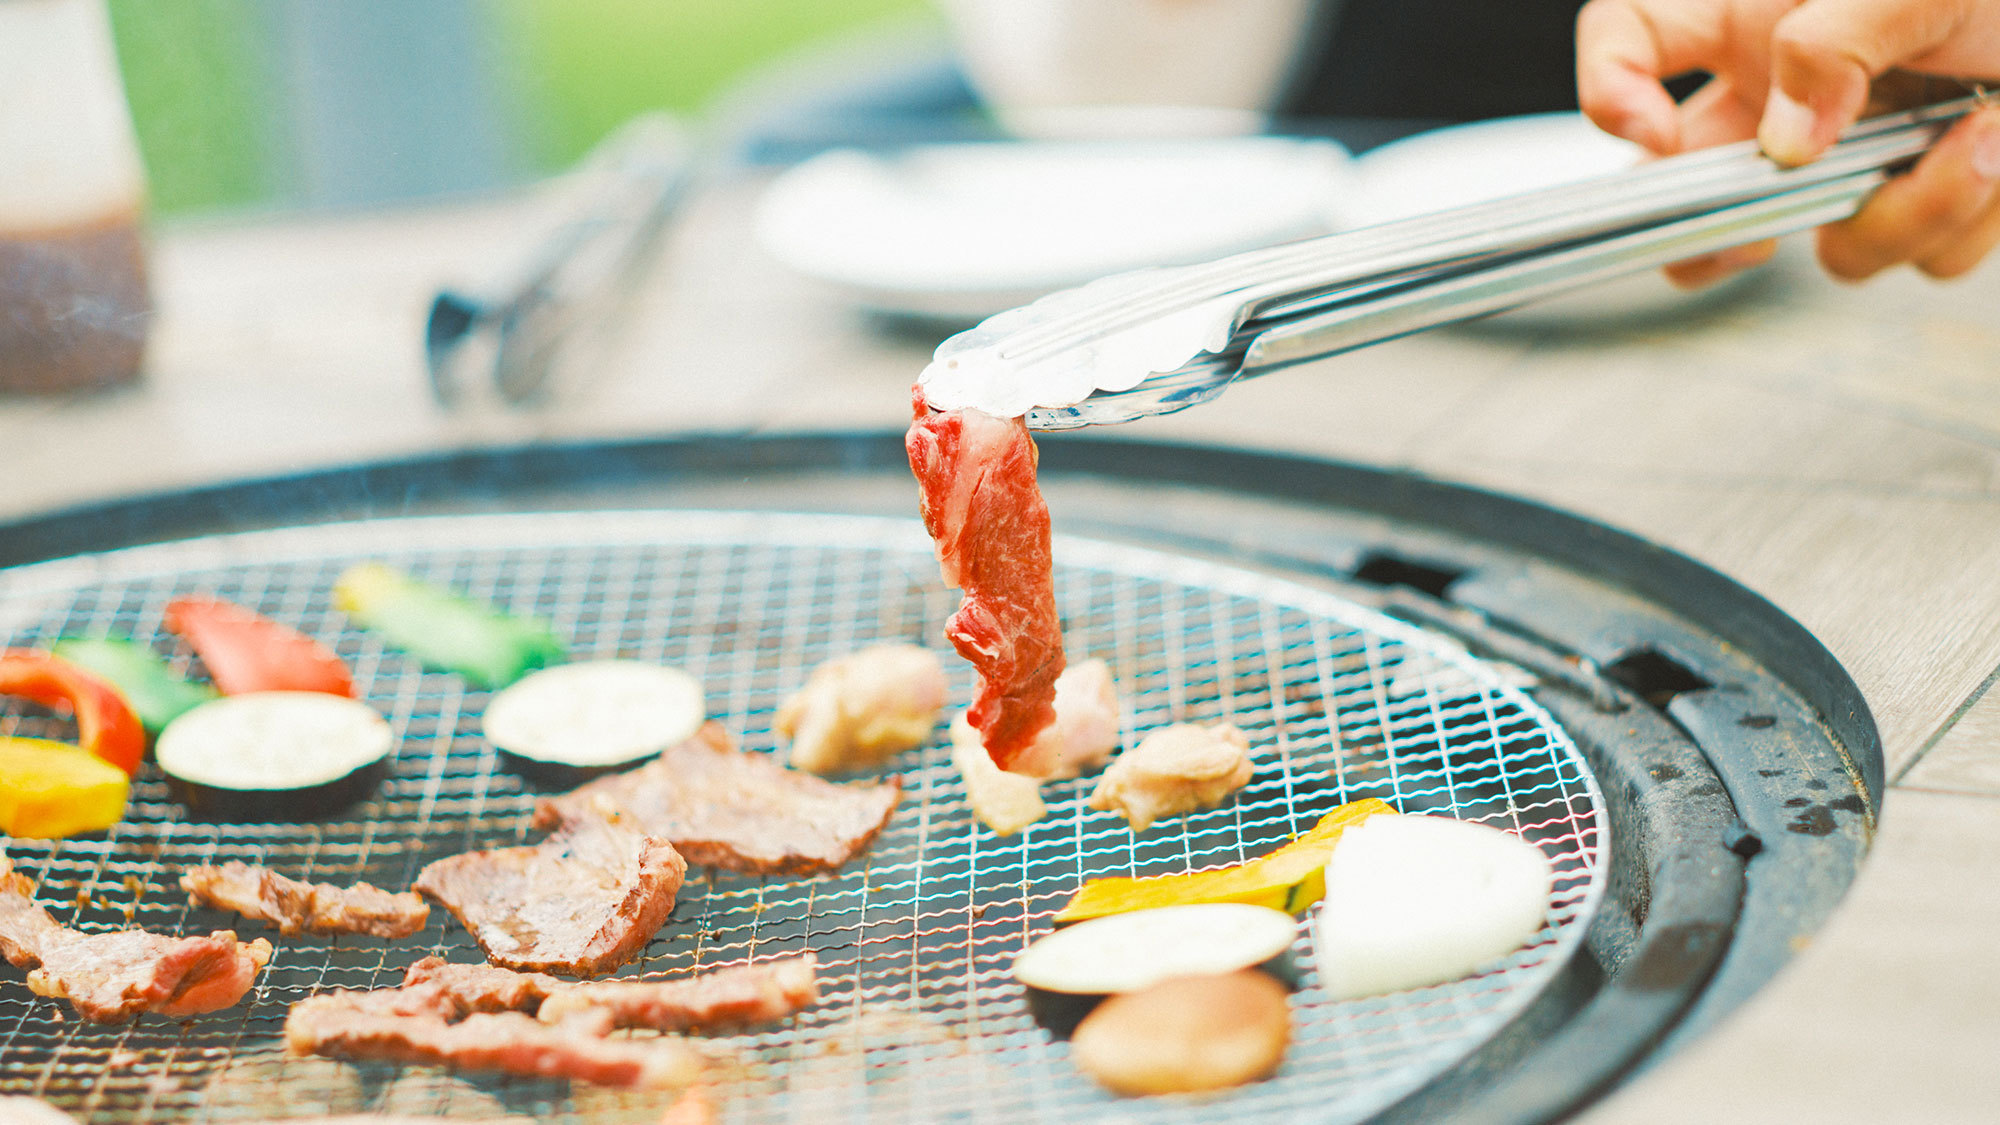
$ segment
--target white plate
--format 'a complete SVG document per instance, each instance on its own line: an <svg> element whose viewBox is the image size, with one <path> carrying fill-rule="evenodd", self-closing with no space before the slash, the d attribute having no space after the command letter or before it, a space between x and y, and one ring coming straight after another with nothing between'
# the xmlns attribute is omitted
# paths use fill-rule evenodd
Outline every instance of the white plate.
<svg viewBox="0 0 2000 1125"><path fill-rule="evenodd" d="M1642 147L1602 132L1579 113L1552 113L1499 119L1421 133L1370 151L1355 161L1355 194L1347 214L1353 226L1369 225L1571 183L1630 169L1646 158ZM1502 313L1508 320L1572 320L1662 316L1711 301L1724 290L1717 287L1691 292L1676 288L1656 271L1648 271Z"/></svg>
<svg viewBox="0 0 2000 1125"><path fill-rule="evenodd" d="M816 157L779 176L762 199L755 228L760 244L784 265L839 288L863 306L892 312L976 320L1060 289L1128 269L1195 262L1339 229L1351 193L1352 160L1333 142L1248 137L1183 141L1031 142L927 146L881 155L843 149Z"/></svg>

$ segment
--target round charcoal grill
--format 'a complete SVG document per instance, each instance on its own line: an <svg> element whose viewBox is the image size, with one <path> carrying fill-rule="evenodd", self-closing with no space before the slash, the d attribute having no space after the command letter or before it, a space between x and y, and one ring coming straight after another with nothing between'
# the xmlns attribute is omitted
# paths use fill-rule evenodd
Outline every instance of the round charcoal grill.
<svg viewBox="0 0 2000 1125"><path fill-rule="evenodd" d="M671 919L625 973L670 975L811 951L820 957L823 1003L792 1021L726 1041L715 1093L724 1121L1216 1119L1342 1122L1437 1113L1520 1120L1568 1110L1674 1032L1689 1033L1767 975L1785 927L1809 926L1859 856L1868 806L1840 809L1822 774L1866 797L1866 772L1796 684L1746 663L1741 646L1715 642L1694 657L1672 613L1494 545L1270 492L1164 483L1143 470L1150 446L1051 440L1043 468L1057 527L1057 590L1071 655L1110 661L1124 708L1123 746L1165 722L1230 719L1252 737L1257 773L1230 802L1134 836L1120 819L1084 806L1091 778L1048 787L1049 816L1018 836L999 839L972 820L942 735L893 762L907 795L874 847L838 874L807 879L704 873L685 886ZM345 566L373 558L553 625L578 658L624 656L678 664L706 685L712 713L751 750L774 750L773 711L819 661L879 640L912 640L946 654L956 700L970 699L972 678L940 637L957 595L941 586L928 540L907 512L913 490L888 438L676 442L461 457L244 486L54 517L0 535L0 641L28 646L71 635L133 636L177 652L158 620L171 597L210 592L254 607L334 645L401 736L391 778L376 797L334 820L294 825L188 824L149 766L124 824L103 837L7 845L58 919L80 928L263 932L257 924L188 905L174 880L184 866L241 858L308 879L403 887L433 858L525 839L534 794L495 764L478 724L487 696L383 646L330 607L330 586ZM1294 1000L1294 1042L1278 1077L1211 1099L1116 1100L1097 1089L1028 1018L1009 966L1084 878L1216 867L1267 852L1338 804L1360 798L1507 827L1542 847L1557 871L1543 930L1524 948L1469 979L1367 1000L1334 1002L1308 980ZM0 1093L33 1093L94 1122L228 1121L271 1116L275 1088L289 1113L405 1112L578 1121L654 1120L663 1098L541 1081L284 1057L280 1032L288 1005L320 988L392 987L419 956L478 962L478 947L442 910L411 940L273 936L278 952L245 1005L192 1020L89 1026L0 976ZM1829 831L1802 834L1818 884L1783 891L1784 923L1763 923L1745 856L1764 839L1676 704L1740 687L1769 723L1735 723L1746 734L1818 732L1787 750L1820 783ZM1472 604L1481 576L1554 612L1624 629L1658 618L1606 663ZM54 718L0 710L0 733L61 733Z"/></svg>

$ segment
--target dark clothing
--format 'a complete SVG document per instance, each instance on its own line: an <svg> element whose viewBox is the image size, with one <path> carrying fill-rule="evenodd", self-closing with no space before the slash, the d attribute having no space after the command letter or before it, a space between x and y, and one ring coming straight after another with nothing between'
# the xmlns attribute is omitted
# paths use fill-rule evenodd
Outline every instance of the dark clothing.
<svg viewBox="0 0 2000 1125"><path fill-rule="evenodd" d="M1577 108L1574 78L1574 22L1583 0L1348 0L1316 31L1326 42L1306 65L1287 102L1285 115L1312 118L1411 118L1438 121L1461 121Z"/></svg>

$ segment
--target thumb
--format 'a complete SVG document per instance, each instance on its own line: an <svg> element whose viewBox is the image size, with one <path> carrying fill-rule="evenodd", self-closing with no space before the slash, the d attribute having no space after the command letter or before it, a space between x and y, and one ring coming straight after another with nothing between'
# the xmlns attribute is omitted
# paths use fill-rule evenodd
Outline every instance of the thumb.
<svg viewBox="0 0 2000 1125"><path fill-rule="evenodd" d="M1971 0L1807 0L1776 23L1771 44L1771 84L1758 136L1766 154L1783 165L1798 165L1817 158L1858 118L1867 101L1871 80L1899 63L1925 54L1944 44L1960 28Z"/></svg>

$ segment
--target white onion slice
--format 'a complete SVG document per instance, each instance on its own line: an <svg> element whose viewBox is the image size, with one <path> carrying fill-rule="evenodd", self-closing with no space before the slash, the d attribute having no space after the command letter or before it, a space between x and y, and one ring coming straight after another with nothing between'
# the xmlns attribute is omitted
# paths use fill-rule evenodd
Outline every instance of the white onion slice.
<svg viewBox="0 0 2000 1125"><path fill-rule="evenodd" d="M1541 930L1547 912L1552 872L1541 849L1504 830L1448 818L1424 816L1379 816L1345 831L1325 869L1325 896L1316 921L1316 946L1321 984L1333 996L1346 999L1430 985L1459 978L1515 950Z"/></svg>

